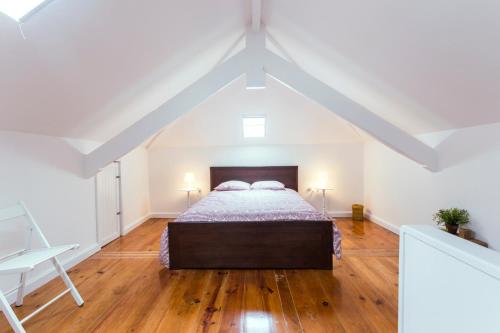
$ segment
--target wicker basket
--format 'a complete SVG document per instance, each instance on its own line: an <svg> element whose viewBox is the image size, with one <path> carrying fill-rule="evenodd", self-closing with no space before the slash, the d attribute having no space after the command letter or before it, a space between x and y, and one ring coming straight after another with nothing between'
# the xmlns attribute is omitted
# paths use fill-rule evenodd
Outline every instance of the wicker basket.
<svg viewBox="0 0 500 333"><path fill-rule="evenodd" d="M352 207L352 219L355 221L364 221L364 206L359 204L353 204Z"/></svg>
<svg viewBox="0 0 500 333"><path fill-rule="evenodd" d="M470 240L474 237L472 230L470 229L460 227L459 231L459 235L460 237L465 239Z"/></svg>

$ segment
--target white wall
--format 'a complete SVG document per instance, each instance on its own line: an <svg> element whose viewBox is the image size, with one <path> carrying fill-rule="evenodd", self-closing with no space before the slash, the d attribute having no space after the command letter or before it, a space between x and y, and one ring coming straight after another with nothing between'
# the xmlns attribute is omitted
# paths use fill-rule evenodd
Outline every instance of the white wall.
<svg viewBox="0 0 500 333"><path fill-rule="evenodd" d="M330 111L286 87L268 76L266 89L247 90L244 76L169 125L154 142L153 147L163 146L170 147L188 146L192 147L209 146L233 146L275 144L281 145L326 144L342 142L358 142L362 141L359 134L350 124L338 117ZM242 115L266 115L266 138L244 138L242 134Z"/></svg>
<svg viewBox="0 0 500 333"><path fill-rule="evenodd" d="M94 179L85 179L81 177L82 169L82 155L64 139L52 137L4 131L0 131L0 207L6 207L14 204L19 200L24 200L51 244L79 243L81 248L62 257L63 261L71 265L97 251L98 247L96 240L96 220ZM10 249L22 247L21 229L16 225L0 225L0 252L5 253ZM29 291L44 282L50 277L46 275L49 266L45 265L28 274ZM18 276L10 276L0 278L0 286L2 290L10 289L17 280Z"/></svg>
<svg viewBox="0 0 500 333"><path fill-rule="evenodd" d="M332 185L337 190L328 193L328 210L342 215L350 212L352 203L363 201L363 141L360 135L354 128L330 111L291 90L268 76L266 89L258 90L246 90L244 78L238 80L170 125L150 143L149 153L150 185L152 212L157 214L176 215L186 208L186 193L177 190L185 186L183 180L185 172L191 171L195 174L198 184L203 190L202 196L209 192L209 166L242 166L299 165L299 189L302 195L317 207L321 208L321 194L308 192L307 188L312 186L321 171L328 171ZM266 136L262 138L243 138L242 115L266 115Z"/></svg>
<svg viewBox="0 0 500 333"><path fill-rule="evenodd" d="M344 214L350 211L352 203L363 201L363 143L339 143L326 145L278 145L199 147L158 147L150 149L149 156L151 203L153 214L177 214L186 208L186 193L177 190L185 186L183 182L184 173L189 171L195 174L197 185L202 188L202 195L206 195L209 190L209 166L251 166L274 165L299 165L299 191L303 196L317 207L321 207L321 194L308 192L307 188L312 186L319 172L328 171L331 184L336 190L328 193L328 211Z"/></svg>
<svg viewBox="0 0 500 333"><path fill-rule="evenodd" d="M134 228L138 226L149 218L150 214L150 199L149 180L148 153L146 149L142 146L135 149L120 159L121 170L122 216L122 234L126 234Z"/></svg>
<svg viewBox="0 0 500 333"><path fill-rule="evenodd" d="M365 203L369 212L375 220L397 227L404 224L433 224L432 214L441 208L458 207L467 209L471 213L472 221L470 228L477 232L477 237L488 242L492 248L500 250L500 124L489 125L458 130L424 135L422 139L435 146L440 154L440 163L443 170L437 173L432 173L376 142L366 143L365 156Z"/></svg>

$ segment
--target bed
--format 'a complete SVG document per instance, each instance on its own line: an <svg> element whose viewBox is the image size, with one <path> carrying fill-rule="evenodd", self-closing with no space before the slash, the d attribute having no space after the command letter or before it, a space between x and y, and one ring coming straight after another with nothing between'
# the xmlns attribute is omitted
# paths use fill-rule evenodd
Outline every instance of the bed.
<svg viewBox="0 0 500 333"><path fill-rule="evenodd" d="M335 223L316 210L297 193L298 185L298 166L278 166L276 167L210 167L211 191L208 195L179 216L174 222L169 224L162 236L160 254L161 263L171 269L198 268L239 268L272 269L284 268L291 269L332 269L332 253L341 258L340 234ZM286 190L213 191L218 184L235 179L251 183L262 180L276 180L286 185Z"/></svg>

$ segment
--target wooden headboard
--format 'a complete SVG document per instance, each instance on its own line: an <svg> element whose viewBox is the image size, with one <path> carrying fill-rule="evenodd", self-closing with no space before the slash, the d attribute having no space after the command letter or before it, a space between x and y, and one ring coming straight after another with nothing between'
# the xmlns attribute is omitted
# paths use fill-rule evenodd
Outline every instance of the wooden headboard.
<svg viewBox="0 0 500 333"><path fill-rule="evenodd" d="M271 180L275 180L284 184L286 188L289 188L298 191L298 166L265 166L263 167L210 167L210 189L211 191L218 185L223 182L231 180L239 180L251 183L256 181Z"/></svg>

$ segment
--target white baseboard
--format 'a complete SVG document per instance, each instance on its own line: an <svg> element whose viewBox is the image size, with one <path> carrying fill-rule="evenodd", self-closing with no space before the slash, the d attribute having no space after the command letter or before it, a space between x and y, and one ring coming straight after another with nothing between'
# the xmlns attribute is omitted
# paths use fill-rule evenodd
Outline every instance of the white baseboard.
<svg viewBox="0 0 500 333"><path fill-rule="evenodd" d="M122 233L122 237L123 236L127 234L148 220L153 217L153 214L147 214L142 217L138 219L131 224L123 227Z"/></svg>
<svg viewBox="0 0 500 333"><path fill-rule="evenodd" d="M352 211L328 211L327 214L329 217L340 218L348 218L352 217Z"/></svg>
<svg viewBox="0 0 500 333"><path fill-rule="evenodd" d="M99 241L99 245L102 247L103 246L120 237L120 234L117 230L117 232Z"/></svg>
<svg viewBox="0 0 500 333"><path fill-rule="evenodd" d="M384 228L394 233L399 235L400 231L400 226L391 223L383 219L372 214L365 214L365 217L371 221Z"/></svg>
<svg viewBox="0 0 500 333"><path fill-rule="evenodd" d="M30 278L30 274L28 271L28 279L26 285L25 295L32 292L49 282L56 277L59 276L55 270L52 265L51 269L40 272L32 281ZM62 261L62 264L67 271L79 263L88 258L99 251L100 251L101 247L96 243L84 249L79 251L73 256ZM15 302L16 298L16 292L6 297L11 304Z"/></svg>
<svg viewBox="0 0 500 333"><path fill-rule="evenodd" d="M154 212L150 214L151 219L152 218L176 218L182 213L180 212Z"/></svg>

